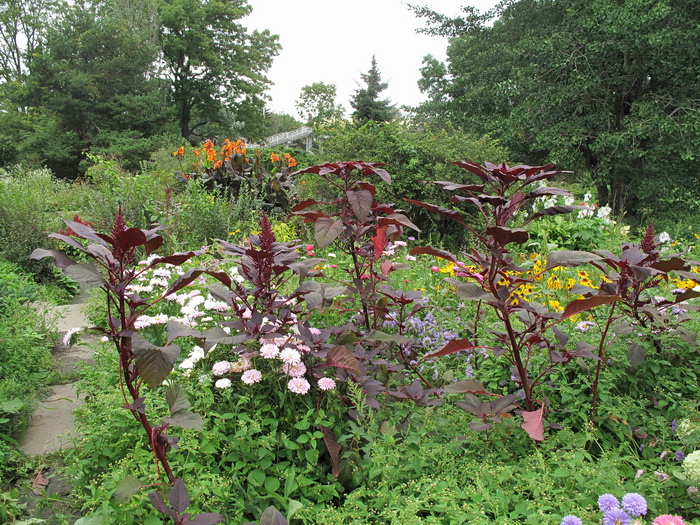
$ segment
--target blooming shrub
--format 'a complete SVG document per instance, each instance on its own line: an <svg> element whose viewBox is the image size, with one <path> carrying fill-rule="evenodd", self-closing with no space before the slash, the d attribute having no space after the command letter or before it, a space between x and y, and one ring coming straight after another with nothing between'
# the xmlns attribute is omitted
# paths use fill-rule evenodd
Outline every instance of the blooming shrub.
<svg viewBox="0 0 700 525"><path fill-rule="evenodd" d="M614 496L610 494L603 494L598 499L598 506L603 515L600 521L601 525L632 525L634 519L634 525L641 525L640 518L643 518L648 512L647 502L645 498L639 494L635 493L626 493L622 499L622 503ZM686 525L682 517L670 515L660 515L653 520L652 525ZM559 525L583 525L581 519L572 515L563 517Z"/></svg>

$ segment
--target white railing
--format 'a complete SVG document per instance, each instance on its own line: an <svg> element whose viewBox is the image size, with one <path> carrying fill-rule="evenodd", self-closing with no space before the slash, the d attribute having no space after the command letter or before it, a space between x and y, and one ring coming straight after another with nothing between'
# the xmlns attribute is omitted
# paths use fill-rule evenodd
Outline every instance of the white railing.
<svg viewBox="0 0 700 525"><path fill-rule="evenodd" d="M256 144L249 144L248 148L272 147L296 141L302 139L306 139L306 147L307 151L310 150L311 144L311 138L313 134L312 128L305 126L295 130L279 133L266 138L260 145Z"/></svg>

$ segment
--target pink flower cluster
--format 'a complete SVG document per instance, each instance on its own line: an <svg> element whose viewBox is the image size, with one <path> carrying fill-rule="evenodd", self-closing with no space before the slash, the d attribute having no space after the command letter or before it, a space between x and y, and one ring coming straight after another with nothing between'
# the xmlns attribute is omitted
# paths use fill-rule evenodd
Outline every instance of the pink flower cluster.
<svg viewBox="0 0 700 525"><path fill-rule="evenodd" d="M652 525L685 525L684 519L680 516L670 515L660 515L652 521Z"/></svg>

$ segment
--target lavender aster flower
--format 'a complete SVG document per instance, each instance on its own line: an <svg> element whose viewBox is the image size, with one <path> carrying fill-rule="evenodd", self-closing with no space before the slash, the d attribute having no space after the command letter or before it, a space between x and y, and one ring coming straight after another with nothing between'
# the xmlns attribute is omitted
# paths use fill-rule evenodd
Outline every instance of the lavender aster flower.
<svg viewBox="0 0 700 525"><path fill-rule="evenodd" d="M605 525L628 525L632 522L632 518L623 510L618 508L614 508L605 513L603 517L602 524Z"/></svg>
<svg viewBox="0 0 700 525"><path fill-rule="evenodd" d="M636 493L629 493L622 497L622 507L631 517L639 517L645 515L647 512L647 503L644 497Z"/></svg>
<svg viewBox="0 0 700 525"><path fill-rule="evenodd" d="M620 504L617 498L610 494L602 494L598 499L598 505L601 512L605 513L611 510L620 508Z"/></svg>
<svg viewBox="0 0 700 525"><path fill-rule="evenodd" d="M682 451L678 451L675 453L675 457L676 461L682 461L685 459L685 455Z"/></svg>
<svg viewBox="0 0 700 525"><path fill-rule="evenodd" d="M564 517L560 523L560 525L582 525L582 521L577 516L571 515L569 515Z"/></svg>

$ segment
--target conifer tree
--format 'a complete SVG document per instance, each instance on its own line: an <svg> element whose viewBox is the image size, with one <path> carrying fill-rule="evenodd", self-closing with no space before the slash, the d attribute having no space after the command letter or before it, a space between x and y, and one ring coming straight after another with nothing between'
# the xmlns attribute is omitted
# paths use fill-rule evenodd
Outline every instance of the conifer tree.
<svg viewBox="0 0 700 525"><path fill-rule="evenodd" d="M390 121L395 117L396 110L387 99L380 99L378 95L388 87L388 83L381 81L381 76L377 66L376 57L373 56L370 70L365 74L361 74L362 79L366 86L357 90L350 103L355 110L352 115L354 120L360 124L363 124L369 121L382 122Z"/></svg>

